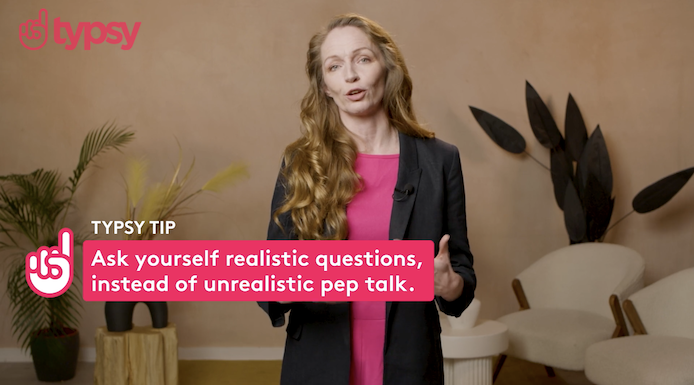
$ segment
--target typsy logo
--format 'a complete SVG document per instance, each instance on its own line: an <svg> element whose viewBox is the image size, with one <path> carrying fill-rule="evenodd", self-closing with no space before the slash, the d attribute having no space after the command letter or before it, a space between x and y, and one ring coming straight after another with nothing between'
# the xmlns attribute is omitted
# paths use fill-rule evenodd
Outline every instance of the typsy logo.
<svg viewBox="0 0 694 385"><path fill-rule="evenodd" d="M53 41L58 44L65 44L65 50L74 50L79 43L80 37L84 34L84 50L91 50L91 44L100 44L105 41L110 44L121 44L121 50L130 50L135 42L141 22L135 22L131 32L125 22L110 22L105 25L101 22L79 22L74 33L70 22L62 21L59 16L53 20ZM40 9L38 19L34 20L30 19L19 25L19 40L24 47L31 50L37 50L43 47L48 40L48 13L46 9ZM98 37L94 38L93 33L95 29L99 31ZM66 33L67 38L62 36L63 29Z"/></svg>
<svg viewBox="0 0 694 385"><path fill-rule="evenodd" d="M26 257L26 280L31 289L38 295L48 298L56 297L62 294L68 290L71 284L73 278L74 244L73 232L67 227L59 231L58 246L49 248L44 246L39 248L36 252L29 253Z"/></svg>

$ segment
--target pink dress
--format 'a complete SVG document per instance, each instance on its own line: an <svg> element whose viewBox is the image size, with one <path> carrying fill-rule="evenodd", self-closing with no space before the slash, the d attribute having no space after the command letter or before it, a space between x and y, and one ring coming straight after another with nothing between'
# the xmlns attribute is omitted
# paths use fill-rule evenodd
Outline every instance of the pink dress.
<svg viewBox="0 0 694 385"><path fill-rule="evenodd" d="M348 240L388 240L390 219L393 201L392 196L397 179L399 155L380 155L358 154L355 164L355 170L363 179L362 189L347 206L346 210L348 223ZM353 302L351 309L351 358L350 385L383 385L385 322L385 302Z"/></svg>

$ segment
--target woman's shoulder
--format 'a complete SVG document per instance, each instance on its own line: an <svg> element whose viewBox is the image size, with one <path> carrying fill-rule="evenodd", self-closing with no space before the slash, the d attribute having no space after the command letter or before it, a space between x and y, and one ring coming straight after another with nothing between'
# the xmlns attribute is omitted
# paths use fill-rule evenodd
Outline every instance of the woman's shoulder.
<svg viewBox="0 0 694 385"><path fill-rule="evenodd" d="M420 138L408 137L415 141L417 147L418 155L430 158L439 159L451 160L459 156L459 150L455 145L435 137L433 138Z"/></svg>

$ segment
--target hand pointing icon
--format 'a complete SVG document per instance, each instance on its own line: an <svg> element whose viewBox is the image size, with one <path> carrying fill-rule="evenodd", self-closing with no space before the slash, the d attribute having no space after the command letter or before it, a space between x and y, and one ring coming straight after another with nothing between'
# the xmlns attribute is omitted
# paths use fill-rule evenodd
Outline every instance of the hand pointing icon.
<svg viewBox="0 0 694 385"><path fill-rule="evenodd" d="M66 228L59 231L58 246L49 248L44 246L39 248L36 252L29 253L26 257L26 280L31 289L38 295L48 298L56 297L67 291L72 281L73 273L74 236L70 229Z"/></svg>
<svg viewBox="0 0 694 385"><path fill-rule="evenodd" d="M46 9L41 9L39 12L39 17L35 20L30 19L19 25L19 35L20 43L26 48L30 50L37 50L41 48L46 44L48 35L48 18ZM32 47L25 42L24 40L38 40L43 39L43 41L38 47Z"/></svg>

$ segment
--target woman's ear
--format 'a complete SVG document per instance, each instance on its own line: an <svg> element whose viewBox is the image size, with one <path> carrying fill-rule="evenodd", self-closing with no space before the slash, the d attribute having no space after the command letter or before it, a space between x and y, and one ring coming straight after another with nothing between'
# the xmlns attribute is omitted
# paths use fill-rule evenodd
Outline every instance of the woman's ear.
<svg viewBox="0 0 694 385"><path fill-rule="evenodd" d="M323 91L328 98L332 98L332 96L326 85L323 83L321 86L322 91Z"/></svg>

